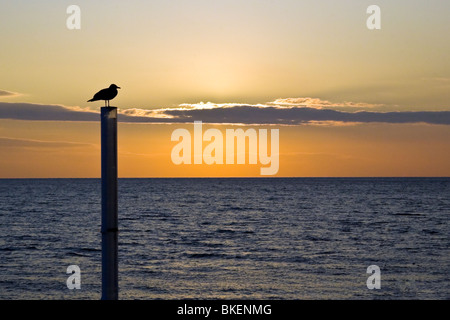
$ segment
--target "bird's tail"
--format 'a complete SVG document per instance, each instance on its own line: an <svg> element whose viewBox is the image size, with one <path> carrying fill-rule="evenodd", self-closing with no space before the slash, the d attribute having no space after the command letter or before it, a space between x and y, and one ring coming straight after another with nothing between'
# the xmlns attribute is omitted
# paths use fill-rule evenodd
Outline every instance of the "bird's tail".
<svg viewBox="0 0 450 320"><path fill-rule="evenodd" d="M86 102L91 102L95 100L91 99Z"/></svg>

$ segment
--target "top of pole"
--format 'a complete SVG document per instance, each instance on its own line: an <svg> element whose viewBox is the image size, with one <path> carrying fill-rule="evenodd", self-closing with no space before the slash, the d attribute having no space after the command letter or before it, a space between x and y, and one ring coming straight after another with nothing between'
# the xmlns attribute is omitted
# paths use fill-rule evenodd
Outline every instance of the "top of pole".
<svg viewBox="0 0 450 320"><path fill-rule="evenodd" d="M109 119L116 119L117 117L117 107L106 106L102 107L101 108L101 113L102 121L104 117L107 117Z"/></svg>

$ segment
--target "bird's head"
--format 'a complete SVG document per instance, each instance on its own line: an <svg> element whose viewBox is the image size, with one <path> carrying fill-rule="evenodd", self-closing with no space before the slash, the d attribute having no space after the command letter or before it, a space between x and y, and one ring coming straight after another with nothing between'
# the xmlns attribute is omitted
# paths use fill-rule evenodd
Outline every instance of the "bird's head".
<svg viewBox="0 0 450 320"><path fill-rule="evenodd" d="M120 87L116 86L118 85L112 84L111 84L109 88L114 89L120 89Z"/></svg>

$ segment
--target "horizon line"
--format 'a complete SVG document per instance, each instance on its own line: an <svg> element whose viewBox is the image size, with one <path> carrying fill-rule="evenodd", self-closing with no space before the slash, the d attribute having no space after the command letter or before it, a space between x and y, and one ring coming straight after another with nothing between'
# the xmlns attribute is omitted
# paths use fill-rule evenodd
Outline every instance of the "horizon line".
<svg viewBox="0 0 450 320"><path fill-rule="evenodd" d="M241 176L219 177L200 177L202 176L187 177L182 177L118 177L118 179L450 179L450 176L278 176L274 177L264 176ZM17 177L13 178L0 178L0 180L27 180L64 179L96 179L101 180L101 177Z"/></svg>

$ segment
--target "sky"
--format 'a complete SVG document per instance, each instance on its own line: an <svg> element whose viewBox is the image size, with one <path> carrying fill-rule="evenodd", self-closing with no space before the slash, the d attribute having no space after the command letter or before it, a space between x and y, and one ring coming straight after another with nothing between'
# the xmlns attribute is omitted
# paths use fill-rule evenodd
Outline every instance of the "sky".
<svg viewBox="0 0 450 320"><path fill-rule="evenodd" d="M0 62L0 178L100 177L100 111L103 101L87 102L97 91L114 83L121 87L118 95L110 104L119 108L119 177L203 177L260 176L261 164L173 164L171 152L177 142L170 139L175 129L184 128L193 133L193 121L203 121L203 130L217 129L225 135L226 129L279 129L279 169L274 176L308 177L313 176L450 176L450 27L448 21L450 2L434 0L365 1L361 0L258 0L48 1L5 1L0 6L1 51ZM369 30L366 25L368 7L374 4L381 8L381 30ZM65 23L70 16L65 10L74 3L80 7L80 29L70 30Z"/></svg>

